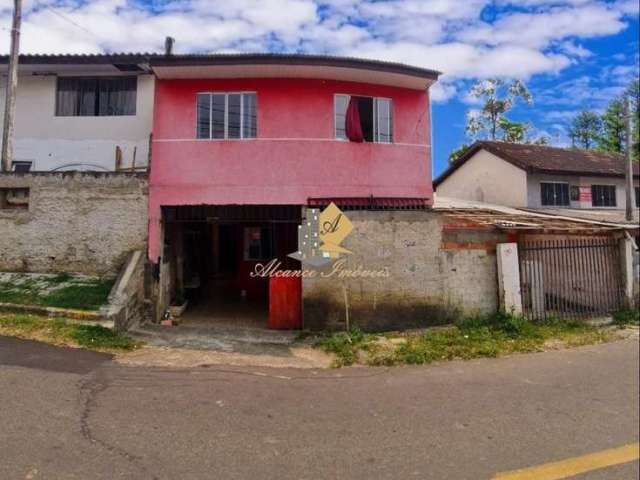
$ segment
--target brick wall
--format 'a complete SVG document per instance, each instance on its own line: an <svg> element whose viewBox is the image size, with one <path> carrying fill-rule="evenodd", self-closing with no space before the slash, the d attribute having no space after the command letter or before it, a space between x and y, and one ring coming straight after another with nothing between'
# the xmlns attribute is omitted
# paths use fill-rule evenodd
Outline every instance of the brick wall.
<svg viewBox="0 0 640 480"><path fill-rule="evenodd" d="M388 270L388 278L340 278L336 275L327 278L317 277L303 279L304 327L312 329L324 328L343 329L348 309L351 324L367 330L379 330L428 326L449 323L464 312L492 312L498 309L497 273L495 245L508 239L504 235L491 229L468 225L439 213L430 211L396 212L355 211L345 213L354 225L354 230L342 245L354 253L344 257L346 268L353 269L360 265L365 269L375 271ZM321 270L326 273L333 267L329 266Z"/></svg>
<svg viewBox="0 0 640 480"><path fill-rule="evenodd" d="M76 172L45 172L39 173L0 173L0 192L7 192L7 188L29 188L28 208L7 208L7 202L0 206L0 270L41 272L64 271L92 274L117 273L129 252L136 249L146 250L147 232L147 180L145 175L128 173Z"/></svg>

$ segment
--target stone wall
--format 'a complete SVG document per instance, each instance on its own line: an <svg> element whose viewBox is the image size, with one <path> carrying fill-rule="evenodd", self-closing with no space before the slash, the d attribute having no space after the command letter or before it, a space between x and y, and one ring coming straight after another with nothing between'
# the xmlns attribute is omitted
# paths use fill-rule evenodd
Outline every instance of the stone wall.
<svg viewBox="0 0 640 480"><path fill-rule="evenodd" d="M129 173L82 172L37 172L31 173L0 173L0 193L9 188L29 188L28 208L3 208L0 202L0 270L11 271L47 272L64 271L91 274L116 274L130 251L138 249L146 250L147 234L147 209L148 187L146 175Z"/></svg>
<svg viewBox="0 0 640 480"><path fill-rule="evenodd" d="M304 327L310 329L344 329L348 312L350 324L368 330L382 330L428 326L449 323L463 313L486 313L496 311L498 307L496 244L507 240L505 235L489 228L468 225L440 213L429 211L346 211L346 215L354 225L354 229L342 245L354 253L344 256L345 268L353 271L360 265L367 271L388 271L387 278L340 278L339 273L328 277L317 276L303 279ZM326 274L335 266L327 266L320 271Z"/></svg>

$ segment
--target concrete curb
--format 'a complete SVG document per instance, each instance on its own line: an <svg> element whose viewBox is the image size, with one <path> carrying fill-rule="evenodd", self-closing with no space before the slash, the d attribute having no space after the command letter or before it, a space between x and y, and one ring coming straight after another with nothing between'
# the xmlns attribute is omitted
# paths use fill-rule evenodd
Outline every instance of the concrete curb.
<svg viewBox="0 0 640 480"><path fill-rule="evenodd" d="M69 319L76 320L92 324L99 324L104 326L113 325L113 322L108 321L97 311L89 311L70 309L33 305L27 305L8 303L0 303L0 312L21 313L39 315L50 317L63 317Z"/></svg>

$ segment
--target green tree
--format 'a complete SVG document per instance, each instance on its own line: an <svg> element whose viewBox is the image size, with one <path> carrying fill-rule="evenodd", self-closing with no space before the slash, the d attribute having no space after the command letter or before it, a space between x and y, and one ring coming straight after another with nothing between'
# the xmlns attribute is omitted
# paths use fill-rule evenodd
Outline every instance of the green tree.
<svg viewBox="0 0 640 480"><path fill-rule="evenodd" d="M610 102L605 113L601 116L602 124L602 133L598 141L598 148L603 151L618 153L623 153L626 147L625 114L624 98L616 98Z"/></svg>
<svg viewBox="0 0 640 480"><path fill-rule="evenodd" d="M459 148L451 152L448 158L449 163L452 163L463 155L469 150L470 146L469 144L463 143Z"/></svg>
<svg viewBox="0 0 640 480"><path fill-rule="evenodd" d="M526 136L529 129L530 125L526 123L514 122L511 121L504 117L500 119L498 126L503 133L502 140L506 142L517 143L522 143L526 141Z"/></svg>
<svg viewBox="0 0 640 480"><path fill-rule="evenodd" d="M483 101L482 107L476 114L468 115L468 122L466 128L466 132L473 137L477 137L484 134L484 138L495 140L497 139L501 121L505 121L505 115L514 105L518 98L528 104L532 104L531 96L527 88L523 82L516 80L506 83L503 79L495 78L481 81L475 84L470 91L470 95Z"/></svg>
<svg viewBox="0 0 640 480"><path fill-rule="evenodd" d="M640 161L640 81L636 78L629 86L625 94L631 99L632 125L632 146L633 156L636 161Z"/></svg>
<svg viewBox="0 0 640 480"><path fill-rule="evenodd" d="M572 142L572 146L580 148L589 149L593 148L596 144L601 135L602 127L602 122L599 116L594 111L583 110L574 118L569 129L569 136Z"/></svg>

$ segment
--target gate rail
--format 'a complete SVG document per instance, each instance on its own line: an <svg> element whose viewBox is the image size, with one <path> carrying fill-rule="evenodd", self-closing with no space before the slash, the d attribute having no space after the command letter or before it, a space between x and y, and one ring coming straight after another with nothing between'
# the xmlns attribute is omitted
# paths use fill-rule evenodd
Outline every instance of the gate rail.
<svg viewBox="0 0 640 480"><path fill-rule="evenodd" d="M524 316L530 319L544 319L555 317L572 319L605 315L622 308L624 301L624 292L621 275L620 252L617 240L609 238L589 239L529 240L518 242L521 290Z"/></svg>

